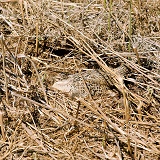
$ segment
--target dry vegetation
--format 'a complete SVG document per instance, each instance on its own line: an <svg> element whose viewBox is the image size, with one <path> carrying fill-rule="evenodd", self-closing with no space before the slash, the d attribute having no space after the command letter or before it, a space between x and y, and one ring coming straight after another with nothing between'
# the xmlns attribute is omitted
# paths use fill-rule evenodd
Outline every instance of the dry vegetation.
<svg viewBox="0 0 160 160"><path fill-rule="evenodd" d="M144 0L134 0L130 1L118 0L58 0L0 0L0 73L0 159L12 159L16 160L25 159L41 160L58 159L70 159L74 160L89 159L108 159L112 160L125 159L149 160L153 159L160 160L160 0L154 0L150 1ZM91 95L87 98L76 97L71 97L61 92L56 90L52 87L55 81L66 78L70 75L80 72L85 69L97 69L103 71L107 76L107 80L111 82L105 94L97 96ZM119 74L114 70L121 65L126 69Z"/></svg>

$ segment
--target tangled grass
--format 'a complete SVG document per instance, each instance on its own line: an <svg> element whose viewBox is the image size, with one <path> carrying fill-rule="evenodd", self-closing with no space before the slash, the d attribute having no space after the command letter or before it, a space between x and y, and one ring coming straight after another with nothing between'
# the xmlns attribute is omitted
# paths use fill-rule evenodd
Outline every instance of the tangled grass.
<svg viewBox="0 0 160 160"><path fill-rule="evenodd" d="M122 159L151 159L160 160L160 49L160 3L158 0L148 1L129 1L119 0L115 1L87 0L62 0L58 1L50 0L0 0L0 30L1 34L0 39L1 43L0 50L0 124L1 131L0 138L0 159L47 159L93 159L109 159L113 160ZM55 82L60 79L64 79L71 75L81 71L85 69L98 69L107 73L110 86L105 95L85 98L70 97L64 93L56 90L52 87ZM126 70L118 75L114 70L120 66L125 66Z"/></svg>

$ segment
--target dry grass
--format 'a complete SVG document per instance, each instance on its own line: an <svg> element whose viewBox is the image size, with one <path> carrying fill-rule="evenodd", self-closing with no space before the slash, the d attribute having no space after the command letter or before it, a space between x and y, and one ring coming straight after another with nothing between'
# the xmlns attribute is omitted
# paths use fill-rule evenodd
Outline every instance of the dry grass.
<svg viewBox="0 0 160 160"><path fill-rule="evenodd" d="M35 160L48 159L109 159L113 160L122 159L144 159L148 160L153 159L160 160L160 42L160 3L158 0L148 1L127 1L121 0L117 1L87 0L63 0L59 1L49 0L44 1L26 0L0 0L0 29L1 33L0 60L0 127L1 131L0 138L0 159L31 159ZM73 97L69 97L64 93L57 91L52 88L53 83L58 79L66 78L70 75L79 72L84 69L99 69L107 73L111 85L104 96L91 96L87 99ZM120 66L124 66L128 70L118 74L114 69Z"/></svg>

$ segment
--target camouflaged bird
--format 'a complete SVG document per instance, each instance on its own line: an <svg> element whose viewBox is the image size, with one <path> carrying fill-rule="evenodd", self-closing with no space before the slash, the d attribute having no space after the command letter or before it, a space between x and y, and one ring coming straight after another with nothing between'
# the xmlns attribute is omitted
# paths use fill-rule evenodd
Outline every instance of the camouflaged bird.
<svg viewBox="0 0 160 160"><path fill-rule="evenodd" d="M101 96L105 95L106 91L112 84L113 83L107 73L103 72L104 71L93 69L89 69L91 70L86 70L79 73L78 73L71 75L66 79L56 82L53 84L53 88L54 88L63 92L63 93L67 93L70 97L75 98L73 97L83 98L87 98L89 95L94 96ZM123 69L123 73L124 71L124 69L117 68L115 72L121 73Z"/></svg>

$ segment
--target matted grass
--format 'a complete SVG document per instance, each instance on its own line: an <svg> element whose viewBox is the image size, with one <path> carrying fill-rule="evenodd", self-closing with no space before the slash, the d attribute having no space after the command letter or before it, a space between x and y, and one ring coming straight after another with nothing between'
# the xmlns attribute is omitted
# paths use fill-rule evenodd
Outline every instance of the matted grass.
<svg viewBox="0 0 160 160"><path fill-rule="evenodd" d="M153 159L160 160L160 3L158 0L148 1L129 1L119 0L115 1L85 0L62 0L58 1L50 0L0 0L0 29L1 33L0 58L0 126L1 130L0 139L0 159L37 159L41 160L54 159L108 159L112 160L125 159L142 159L149 160ZM103 95L94 95L89 93L89 96L85 98L68 95L53 88L53 84L60 80L66 79L71 75L78 73L82 74L85 69L95 69L103 72L109 85ZM123 68L119 71L116 69Z"/></svg>

